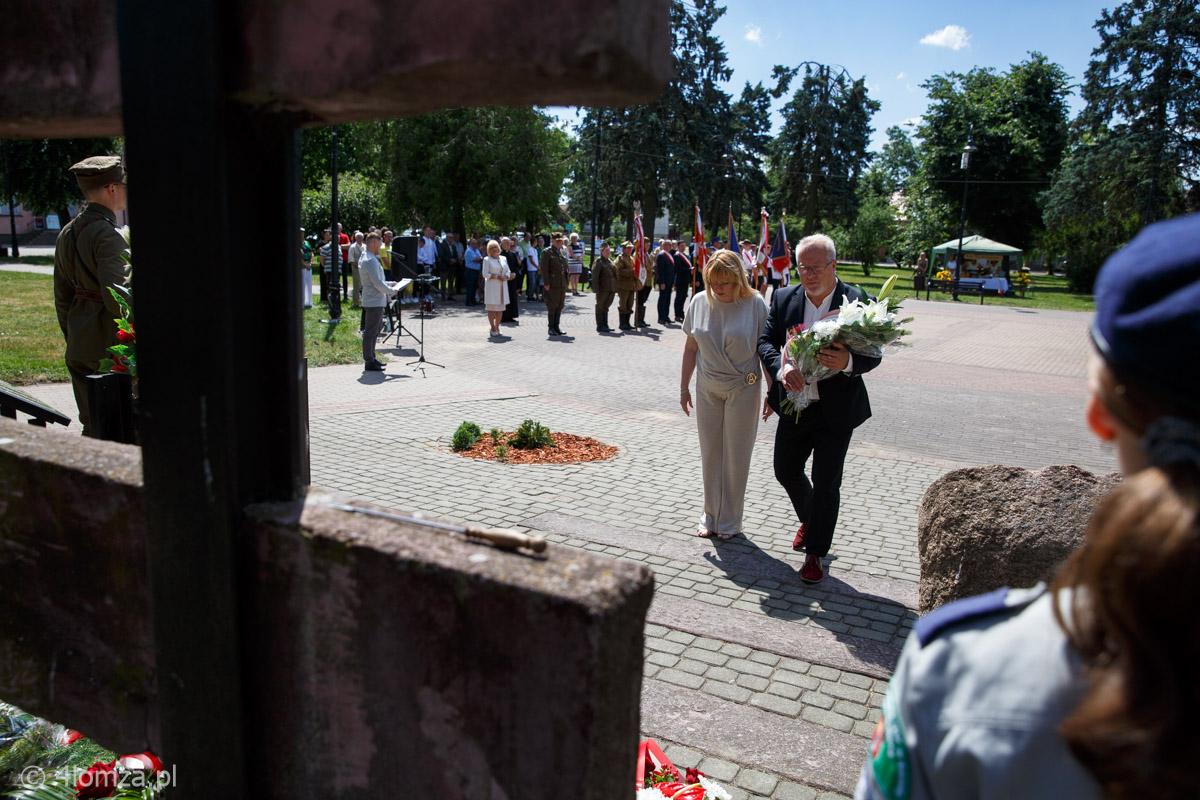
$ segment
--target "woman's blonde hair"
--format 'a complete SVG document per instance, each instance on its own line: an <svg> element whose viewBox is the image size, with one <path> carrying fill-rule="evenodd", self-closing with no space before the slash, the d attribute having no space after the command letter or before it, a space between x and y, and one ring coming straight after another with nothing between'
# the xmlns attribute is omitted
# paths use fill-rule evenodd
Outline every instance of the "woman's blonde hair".
<svg viewBox="0 0 1200 800"><path fill-rule="evenodd" d="M488 241L486 248L487 253L491 255L493 248L493 246L498 253L501 249L501 245L497 240L493 239Z"/></svg>
<svg viewBox="0 0 1200 800"><path fill-rule="evenodd" d="M738 254L728 250L719 250L711 256L703 272L703 277L705 284L705 290L711 303L715 301L710 288L714 278L726 278L736 285L738 290L737 295L740 298L756 296L757 292L752 289L748 282L742 259Z"/></svg>

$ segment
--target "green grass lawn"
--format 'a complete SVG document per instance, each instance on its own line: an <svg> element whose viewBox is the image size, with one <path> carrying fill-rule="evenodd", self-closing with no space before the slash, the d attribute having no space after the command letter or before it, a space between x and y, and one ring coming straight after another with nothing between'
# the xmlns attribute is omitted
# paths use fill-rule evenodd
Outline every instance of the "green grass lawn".
<svg viewBox="0 0 1200 800"><path fill-rule="evenodd" d="M14 259L10 257L4 258L0 258L0 264L18 264L49 266L53 266L54 262L54 255L30 255L28 256L22 256L18 259Z"/></svg>
<svg viewBox="0 0 1200 800"><path fill-rule="evenodd" d="M53 276L32 273L0 272L0 379L18 385L70 380L64 362L65 343L58 325L53 304ZM304 311L304 341L310 367L361 362L361 340L357 336L359 312L345 304L342 323L337 325L321 324L320 319L329 317L327 307L318 306Z"/></svg>
<svg viewBox="0 0 1200 800"><path fill-rule="evenodd" d="M0 378L16 385L70 380L64 362L65 343L54 312L52 276L31 273L0 272Z"/></svg>
<svg viewBox="0 0 1200 800"><path fill-rule="evenodd" d="M1092 294L1080 295L1069 291L1066 276L1056 275L1032 274L1032 286L1025 297L1001 297L993 295L985 295L983 304L1021 307L1080 311L1094 311L1094 299ZM861 264L839 262L837 268L839 276L845 282L854 285L860 285L873 295L877 294L890 274L898 274L897 284L894 291L897 297L913 297L917 294L912 287L912 269L890 265L878 265L872 268L870 277L864 276ZM930 292L929 297L931 301L953 302L949 293ZM959 302L979 304L978 295L962 295ZM925 292L921 291L919 299L925 299Z"/></svg>

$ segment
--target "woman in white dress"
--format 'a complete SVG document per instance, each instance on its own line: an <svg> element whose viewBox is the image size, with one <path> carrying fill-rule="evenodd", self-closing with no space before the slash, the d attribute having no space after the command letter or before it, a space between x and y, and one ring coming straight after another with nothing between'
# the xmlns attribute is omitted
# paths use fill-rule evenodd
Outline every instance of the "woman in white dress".
<svg viewBox="0 0 1200 800"><path fill-rule="evenodd" d="M745 493L759 417L761 368L757 353L757 343L769 313L763 298L749 286L740 255L726 249L715 253L704 270L705 292L696 294L685 315L682 327L687 336L682 362L681 407L688 416L693 402L689 385L693 372L697 373L695 402L704 488L703 511L696 534L726 540L741 532Z"/></svg>
<svg viewBox="0 0 1200 800"><path fill-rule="evenodd" d="M490 327L489 338L500 335L499 326L502 314L508 303L508 280L511 274L505 259L501 258L501 249L498 240L489 240L487 247L487 255L482 262L482 276L484 280L484 300Z"/></svg>

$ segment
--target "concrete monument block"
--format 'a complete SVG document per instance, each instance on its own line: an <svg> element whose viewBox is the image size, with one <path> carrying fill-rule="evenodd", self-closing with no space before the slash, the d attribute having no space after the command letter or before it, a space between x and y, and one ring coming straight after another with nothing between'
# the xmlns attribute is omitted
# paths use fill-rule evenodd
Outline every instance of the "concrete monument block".
<svg viewBox="0 0 1200 800"><path fill-rule="evenodd" d="M461 105L626 105L653 100L673 74L667 3L617 0L597 4L580 0L446 0L398 5L388 0L247 0L230 5L236 45L222 50L234 97L262 112L291 114L301 123L328 124L359 119L405 116ZM5 6L0 43L0 136L53 137L116 135L122 131L115 0L63 0L53 3L18 0ZM501 35L517 26L522 36Z"/></svg>
<svg viewBox="0 0 1200 800"><path fill-rule="evenodd" d="M142 752L158 738L151 598L146 573L145 528L140 450L136 447L53 433L8 419L0 419L0 609L0 697L27 711L77 729L105 745L127 752Z"/></svg>
<svg viewBox="0 0 1200 800"><path fill-rule="evenodd" d="M920 560L920 611L925 614L946 602L1008 586L1026 587L1052 579L1058 568L1080 544L1099 499L1121 481L1119 473L1097 476L1076 466L1050 466L1034 472L1019 467L989 466L950 471L931 484L922 498L918 519L918 544Z"/></svg>
<svg viewBox="0 0 1200 800"><path fill-rule="evenodd" d="M546 798L561 796L564 776L578 796L597 800L629 794L636 759L644 620L653 587L649 569L553 545L541 556L505 552L432 529L371 519L329 507L347 498L311 492L303 507L265 505L251 509L256 535L255 573L247 583L253 635L246 641L246 659L257 666L247 692L262 729L290 733L287 739L262 740L258 762L273 796L295 798L368 797L383 791L426 798Z"/></svg>

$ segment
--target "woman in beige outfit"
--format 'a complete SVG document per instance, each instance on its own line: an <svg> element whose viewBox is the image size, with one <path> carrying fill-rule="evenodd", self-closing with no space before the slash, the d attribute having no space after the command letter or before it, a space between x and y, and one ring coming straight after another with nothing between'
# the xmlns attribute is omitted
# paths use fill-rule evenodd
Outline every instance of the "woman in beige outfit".
<svg viewBox="0 0 1200 800"><path fill-rule="evenodd" d="M757 426L760 401L759 384L762 374L756 348L769 311L761 296L749 286L739 255L724 249L713 256L704 270L705 293L696 296L686 312L682 328L687 335L682 364L681 406L686 415L693 404L689 385L693 372L697 373L695 404L704 484L704 507L697 534L726 540L741 532L745 493Z"/></svg>

